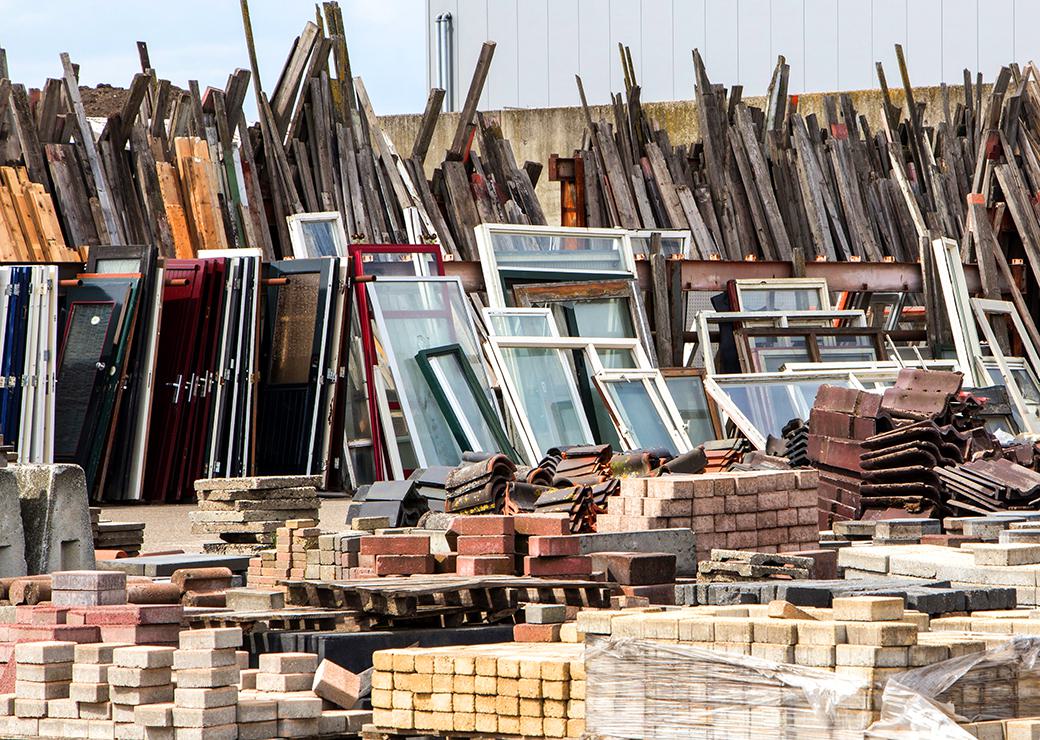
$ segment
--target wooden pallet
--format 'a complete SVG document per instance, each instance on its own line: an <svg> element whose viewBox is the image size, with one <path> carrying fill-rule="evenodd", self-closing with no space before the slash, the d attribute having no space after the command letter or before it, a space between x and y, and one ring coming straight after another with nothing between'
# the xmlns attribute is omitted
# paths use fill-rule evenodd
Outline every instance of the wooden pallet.
<svg viewBox="0 0 1040 740"><path fill-rule="evenodd" d="M600 582L543 579L511 576L463 577L449 575L392 577L347 581L289 580L281 582L287 587L286 601L289 605L345 609L398 617L412 617L435 611L484 611L496 613L515 608L521 603L553 603L589 607L609 606L610 587Z"/></svg>
<svg viewBox="0 0 1040 740"><path fill-rule="evenodd" d="M231 627L240 627L244 634L260 631L287 630L349 631L363 627L354 620L359 616L355 612L344 610L303 609L292 609L252 611L218 611L186 615L187 626L192 629Z"/></svg>
<svg viewBox="0 0 1040 740"><path fill-rule="evenodd" d="M420 732L407 732L393 728L383 728L373 725L363 725L360 735L361 740L424 740L432 738L449 738L453 740L546 740L541 736L511 735L496 734L492 735L476 733L456 732L441 732L424 734Z"/></svg>

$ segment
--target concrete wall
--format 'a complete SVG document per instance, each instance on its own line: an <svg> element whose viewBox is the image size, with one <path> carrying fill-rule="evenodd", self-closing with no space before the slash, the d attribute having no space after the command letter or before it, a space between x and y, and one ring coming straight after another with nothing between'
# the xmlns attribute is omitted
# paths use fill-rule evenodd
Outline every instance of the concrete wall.
<svg viewBox="0 0 1040 740"><path fill-rule="evenodd" d="M585 129L583 112L577 107L510 109L484 112L498 119L505 137L511 141L519 165L528 159L546 165L551 154L570 156L581 144ZM645 113L668 131L672 145L692 142L699 137L696 107L692 100L643 104ZM381 116L381 125L403 157L410 152L422 118L417 115ZM428 176L443 159L457 126L458 114L447 113L440 116L426 162ZM881 90L863 90L850 93L857 112L867 118L872 130L879 130L881 123ZM550 224L559 224L559 184L548 180L546 169L537 186L537 192ZM939 86L914 89L915 100L926 103L925 122L932 123L942 116L942 100ZM802 94L798 100L799 111L804 115L815 113L823 118L823 100L828 94ZM591 111L594 119L614 120L609 106L594 106ZM951 109L963 96L962 88L950 86ZM744 99L751 106L765 108L765 100L762 96ZM891 89L893 103L902 105L904 98L902 90Z"/></svg>

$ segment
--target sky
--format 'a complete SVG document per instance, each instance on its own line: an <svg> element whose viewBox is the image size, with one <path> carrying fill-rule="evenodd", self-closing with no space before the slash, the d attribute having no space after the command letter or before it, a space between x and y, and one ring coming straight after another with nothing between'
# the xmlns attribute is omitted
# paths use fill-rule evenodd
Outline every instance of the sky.
<svg viewBox="0 0 1040 740"><path fill-rule="evenodd" d="M125 88L140 69L136 41L146 41L151 61L159 76L186 90L188 79L197 79L202 86L224 87L229 74L237 67L249 68L239 0L0 0L0 48L6 49L11 80L39 88L48 77L61 77L60 52L66 51L80 67L80 84L93 86L101 82ZM362 77L377 114L422 113L426 98L425 0L340 0L354 75ZM271 92L294 40L307 21L315 18L315 3L302 0L252 0L249 4L261 78L265 91ZM247 99L247 116L256 117L252 93Z"/></svg>

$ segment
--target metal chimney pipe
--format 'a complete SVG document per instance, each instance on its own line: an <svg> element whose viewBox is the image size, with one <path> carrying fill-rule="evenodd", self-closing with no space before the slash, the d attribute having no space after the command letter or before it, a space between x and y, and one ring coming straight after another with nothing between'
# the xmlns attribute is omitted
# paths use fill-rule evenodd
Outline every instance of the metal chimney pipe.
<svg viewBox="0 0 1040 740"><path fill-rule="evenodd" d="M455 111L454 57L453 42L453 18L450 11L437 16L436 21L437 26L438 78L438 86L445 91L444 105L446 111Z"/></svg>

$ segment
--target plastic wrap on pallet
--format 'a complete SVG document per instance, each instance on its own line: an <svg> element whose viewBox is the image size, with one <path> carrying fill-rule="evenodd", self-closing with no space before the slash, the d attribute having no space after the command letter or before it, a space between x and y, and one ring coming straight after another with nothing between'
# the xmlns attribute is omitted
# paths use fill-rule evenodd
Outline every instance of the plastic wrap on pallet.
<svg viewBox="0 0 1040 740"><path fill-rule="evenodd" d="M994 720L1040 716L1040 637L1014 637L988 650L973 653L895 675L886 684L882 698L881 719L870 728L869 738L930 738L956 740L967 740L975 736L957 724Z"/></svg>
<svg viewBox="0 0 1040 740"><path fill-rule="evenodd" d="M665 643L639 639L589 636L586 645L587 698L586 713L587 737L641 740L795 738L860 739L877 715L871 711L870 688L864 681L818 669L778 663L742 655L723 653L681 643Z"/></svg>

